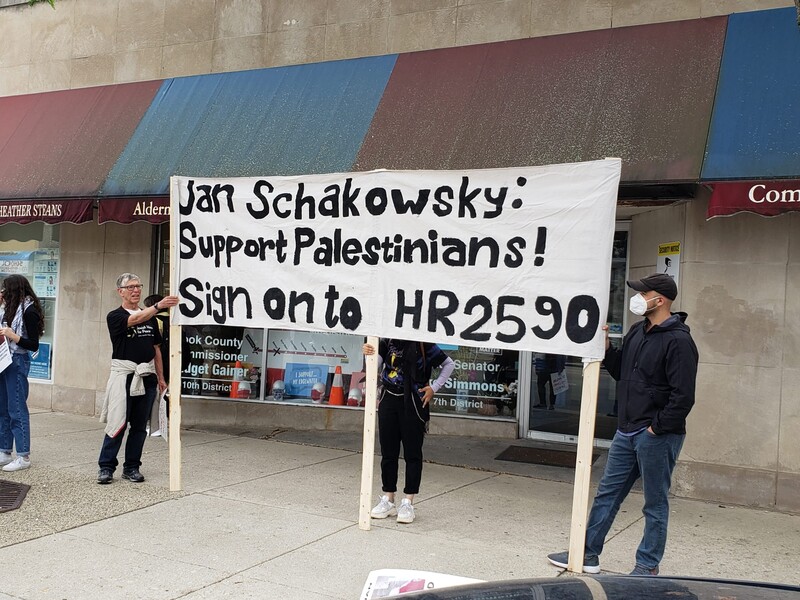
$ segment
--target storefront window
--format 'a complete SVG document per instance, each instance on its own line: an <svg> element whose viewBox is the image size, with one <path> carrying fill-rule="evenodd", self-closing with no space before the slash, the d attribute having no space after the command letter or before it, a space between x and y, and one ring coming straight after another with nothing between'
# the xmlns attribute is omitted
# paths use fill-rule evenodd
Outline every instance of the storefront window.
<svg viewBox="0 0 800 600"><path fill-rule="evenodd" d="M0 227L0 279L15 274L24 275L30 282L34 291L41 301L45 320L45 332L41 338L39 352L32 357L29 379L52 381L52 367L53 345L60 266L59 226L42 223L34 223L29 225L7 224Z"/></svg>
<svg viewBox="0 0 800 600"><path fill-rule="evenodd" d="M263 349L263 330L238 327L223 327L215 325L183 326L182 354L188 355L188 360L184 357L184 368L182 378L182 393L193 396L247 400L259 400L261 396L261 387L264 354Z"/></svg>
<svg viewBox="0 0 800 600"><path fill-rule="evenodd" d="M184 364L182 392L189 396L312 405L363 407L365 402L365 384L364 359L361 349L364 337L344 334L272 330L266 331L266 345L264 330L208 325L183 328L183 351L189 358ZM518 352L445 346L443 348L456 364L453 374L436 395L432 408L432 413L459 416L505 417L512 418L516 416Z"/></svg>
<svg viewBox="0 0 800 600"><path fill-rule="evenodd" d="M265 395L267 400L297 404L318 404L364 406L364 387L365 379L363 355L361 349L365 337L335 333L321 333L278 330L269 330L267 348L267 371Z"/></svg>
<svg viewBox="0 0 800 600"><path fill-rule="evenodd" d="M184 363L182 391L186 395L203 397L302 404L319 404L349 406L364 406L363 337L343 334L268 330L265 340L264 330L207 325L183 328L183 352L189 356L188 364Z"/></svg>

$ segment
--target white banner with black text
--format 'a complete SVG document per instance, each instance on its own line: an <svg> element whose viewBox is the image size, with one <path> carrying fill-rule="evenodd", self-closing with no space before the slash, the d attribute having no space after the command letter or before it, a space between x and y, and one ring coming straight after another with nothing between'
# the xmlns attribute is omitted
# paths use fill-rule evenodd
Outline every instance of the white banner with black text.
<svg viewBox="0 0 800 600"><path fill-rule="evenodd" d="M604 338L601 328L607 315L614 220L621 165L617 158L598 161L537 167L455 171L380 171L298 176L238 178L172 177L172 233L177 243L176 279L182 302L173 315L177 324L212 324L345 333L420 340L449 344L557 353L588 358L602 357Z"/></svg>

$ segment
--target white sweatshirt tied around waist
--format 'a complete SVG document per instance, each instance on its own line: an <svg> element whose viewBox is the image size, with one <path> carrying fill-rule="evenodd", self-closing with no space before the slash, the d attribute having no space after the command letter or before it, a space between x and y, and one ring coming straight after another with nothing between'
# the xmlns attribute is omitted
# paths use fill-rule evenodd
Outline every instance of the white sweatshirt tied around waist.
<svg viewBox="0 0 800 600"><path fill-rule="evenodd" d="M147 363L136 363L128 360L112 359L110 374L107 384L105 397L99 421L107 424L104 432L110 437L116 437L127 425L127 396L125 385L127 375L133 373L130 386L130 396L142 396L146 393L142 377L149 374L156 374L154 360Z"/></svg>

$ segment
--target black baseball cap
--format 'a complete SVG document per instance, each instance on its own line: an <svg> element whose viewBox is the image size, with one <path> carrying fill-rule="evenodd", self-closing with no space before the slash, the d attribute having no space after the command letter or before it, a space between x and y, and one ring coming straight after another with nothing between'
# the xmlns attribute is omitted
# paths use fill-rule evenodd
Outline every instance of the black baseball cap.
<svg viewBox="0 0 800 600"><path fill-rule="evenodd" d="M627 285L634 290L639 292L654 291L671 300L675 300L678 292L676 283L672 277L666 274L660 273L655 273L638 280L628 280Z"/></svg>

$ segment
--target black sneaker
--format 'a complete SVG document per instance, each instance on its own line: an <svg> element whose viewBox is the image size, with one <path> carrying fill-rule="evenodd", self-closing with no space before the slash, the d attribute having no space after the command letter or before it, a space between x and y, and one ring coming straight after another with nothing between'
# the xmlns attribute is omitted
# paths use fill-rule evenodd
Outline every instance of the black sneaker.
<svg viewBox="0 0 800 600"><path fill-rule="evenodd" d="M122 474L122 478L136 483L144 482L145 478L139 471L138 469L125 469Z"/></svg>
<svg viewBox="0 0 800 600"><path fill-rule="evenodd" d="M584 555L583 573L597 574L601 572L598 555ZM560 568L564 569L568 568L568 552L561 552L559 553L554 553L547 556L548 561L552 564Z"/></svg>
<svg viewBox="0 0 800 600"><path fill-rule="evenodd" d="M106 468L102 468L98 470L97 484L108 484L112 483L113 479L113 470Z"/></svg>
<svg viewBox="0 0 800 600"><path fill-rule="evenodd" d="M659 567L650 568L646 567L636 564L634 569L631 571L630 575L651 576L658 576L659 572Z"/></svg>

